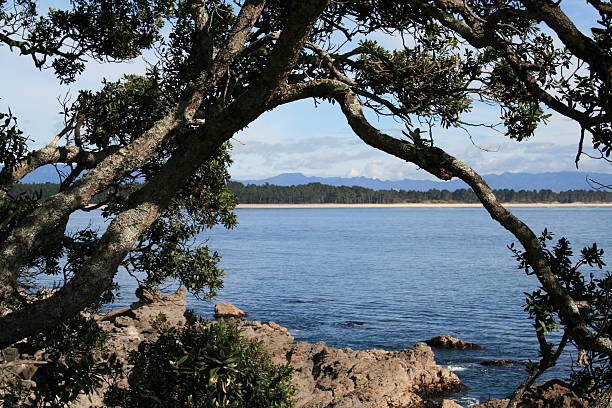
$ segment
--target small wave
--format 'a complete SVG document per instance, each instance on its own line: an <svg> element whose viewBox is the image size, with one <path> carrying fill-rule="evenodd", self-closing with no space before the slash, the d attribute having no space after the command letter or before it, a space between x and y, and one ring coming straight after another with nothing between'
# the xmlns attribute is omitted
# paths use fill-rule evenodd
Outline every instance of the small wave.
<svg viewBox="0 0 612 408"><path fill-rule="evenodd" d="M465 367L456 365L448 365L447 364L446 369L452 372L456 372L465 371L469 368Z"/></svg>
<svg viewBox="0 0 612 408"><path fill-rule="evenodd" d="M452 398L452 400L463 406L470 406L475 404L479 404L481 401L477 398L464 396L466 397Z"/></svg>

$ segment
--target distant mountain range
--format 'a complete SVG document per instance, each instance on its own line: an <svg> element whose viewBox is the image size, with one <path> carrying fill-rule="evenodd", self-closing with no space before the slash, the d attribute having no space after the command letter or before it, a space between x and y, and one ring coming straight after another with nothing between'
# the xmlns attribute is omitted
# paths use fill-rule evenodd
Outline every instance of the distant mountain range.
<svg viewBox="0 0 612 408"><path fill-rule="evenodd" d="M387 189L425 191L432 189L453 191L468 187L462 180L455 179L448 181L415 180L407 179L394 181L390 180L382 180L364 177L343 178L339 177L311 177L298 173L285 173L274 177L258 180L234 180L246 184L262 185L266 183L283 186L299 185L311 183L318 183L336 186L359 186L377 190ZM603 184L612 185L612 174L577 172L553 172L532 174L528 173L505 173L498 175L494 174L484 175L485 180L494 189L534 190L549 189L556 192L571 190L588 190L593 189L593 183L589 184L589 178Z"/></svg>
<svg viewBox="0 0 612 408"><path fill-rule="evenodd" d="M306 176L300 173L284 173L270 178L255 180L233 180L246 184L252 184L261 185L266 183L283 186L299 185L311 183L318 183L336 186L359 186L377 190L387 189L425 191L432 189L445 189L452 191L468 187L461 180L455 179L448 181L416 180L409 179L399 180L382 180L364 177L345 178L341 177L322 177ZM535 190L548 189L557 192L571 190L586 190L593 189L593 185L589 184L589 178L603 184L612 185L612 174L606 173L574 172L523 173L504 173L499 175L493 174L483 176L493 189ZM57 172L53 166L43 166L24 178L23 183L43 183L47 182L58 183L59 179Z"/></svg>

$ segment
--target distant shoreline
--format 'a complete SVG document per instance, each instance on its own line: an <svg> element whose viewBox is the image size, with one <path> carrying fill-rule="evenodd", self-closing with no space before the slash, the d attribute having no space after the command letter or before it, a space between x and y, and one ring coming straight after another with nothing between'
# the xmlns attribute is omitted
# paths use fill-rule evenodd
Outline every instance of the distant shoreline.
<svg viewBox="0 0 612 408"><path fill-rule="evenodd" d="M239 204L236 209L323 209L346 208L475 208L482 207L482 204L476 203L396 203L394 204ZM583 203L578 202L574 203L501 203L507 207L612 207L612 203Z"/></svg>

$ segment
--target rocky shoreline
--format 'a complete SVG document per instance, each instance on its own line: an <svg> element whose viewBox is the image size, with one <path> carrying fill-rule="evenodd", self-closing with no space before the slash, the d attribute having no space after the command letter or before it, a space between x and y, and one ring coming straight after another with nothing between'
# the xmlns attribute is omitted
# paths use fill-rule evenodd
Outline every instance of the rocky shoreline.
<svg viewBox="0 0 612 408"><path fill-rule="evenodd" d="M423 343L419 343L411 350L398 351L370 350L359 351L329 347L322 343L311 344L303 342L296 343L287 329L273 322L264 323L244 320L237 320L245 336L262 341L266 350L276 364L290 364L294 369L293 381L296 387L296 407L327 408L433 407L428 399L461 390L464 386L455 374L437 365L431 348ZM165 315L168 323L181 326L186 306L184 289L166 296L144 292L139 294L140 301L128 308L100 316L100 325L111 333L111 349L119 352L120 358L137 347L141 341L151 339L155 332L149 322L161 313ZM216 309L218 318L243 317L245 313L226 305ZM97 406L83 399L77 408Z"/></svg>
<svg viewBox="0 0 612 408"><path fill-rule="evenodd" d="M264 323L254 321L240 320L247 314L229 304L220 304L215 310L217 318L236 318L245 336L262 341L266 350L276 364L289 364L294 368L293 381L296 388L297 408L456 408L461 406L452 401L441 399L446 395L465 389L458 376L435 363L433 350L424 342L419 342L412 349L399 351L342 349L330 347L321 342L313 344L295 341L287 329L273 322ZM150 323L162 314L169 325L183 326L187 302L184 288L172 294L163 295L156 292L142 291L136 294L140 300L129 307L96 316L99 325L110 333L109 346L124 367L122 382L127 382L130 369L127 358L129 352L137 349L141 342L154 339L157 333ZM18 348L8 348L0 352L0 381L19 377L26 385L35 386L37 368L45 364L44 353L22 354ZM544 389L552 395L549 399L553 405L533 403L532 407L588 407L577 402L560 383ZM77 408L96 408L102 406L103 389L88 395L83 395L72 407ZM478 346L445 336L440 336L438 340L430 341L433 346L439 342L461 348L474 348ZM508 402L504 400L492 400L474 407L483 408L504 408Z"/></svg>

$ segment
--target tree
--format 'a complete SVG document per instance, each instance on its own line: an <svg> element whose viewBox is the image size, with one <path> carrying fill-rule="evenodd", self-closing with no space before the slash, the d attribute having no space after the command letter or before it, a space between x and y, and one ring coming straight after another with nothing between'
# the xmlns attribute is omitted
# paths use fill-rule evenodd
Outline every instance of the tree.
<svg viewBox="0 0 612 408"><path fill-rule="evenodd" d="M460 178L468 184L494 220L512 233L524 248L524 259L539 280L569 337L581 350L590 350L611 358L612 346L609 327L603 332L593 331L584 319L585 309L554 272L541 241L523 222L502 206L479 173L435 145L435 128L470 126L463 118L477 100L498 105L507 136L518 141L528 139L553 110L581 125L576 162L583 156L588 135L605 161L612 150L610 89L611 83L612 4L604 0L587 0L583 5L596 11L600 18L590 37L579 31L556 2L548 0L457 0L363 1L191 0L71 1L70 8L40 15L33 0L2 0L0 43L29 58L41 69L52 68L60 82L71 82L89 60L127 60L152 47L160 57L145 76L128 76L116 83L106 83L100 93L83 92L64 109L66 126L45 148L30 152L10 110L1 129L3 170L0 174L2 208L0 238L0 302L18 304L0 320L0 348L56 325L81 311L112 289L112 279L120 265L145 271L151 285L176 276L195 293L204 294L220 284L215 255L202 248L192 251L183 244L203 227L219 222L232 226L232 199L225 189L228 140L268 110L302 99L324 99L336 104L355 134L367 144L423 168L440 179ZM43 203L8 195L9 189L36 166L61 162L72 166L58 193ZM106 215L113 220L102 236L88 232L66 237L65 227L69 214L87 207L94 195L137 181L143 184L126 195L108 194ZM38 271L60 273L57 261L63 252L69 254L65 285L48 299L32 302L22 295L23 284ZM376 129L364 116L363 108L400 120L407 126L402 139ZM356 41L375 32L406 36L404 49L387 50L371 40Z"/></svg>

